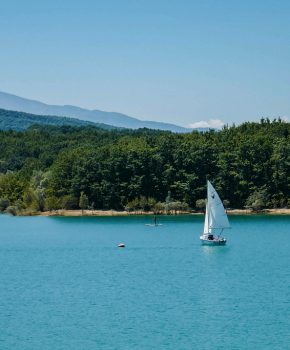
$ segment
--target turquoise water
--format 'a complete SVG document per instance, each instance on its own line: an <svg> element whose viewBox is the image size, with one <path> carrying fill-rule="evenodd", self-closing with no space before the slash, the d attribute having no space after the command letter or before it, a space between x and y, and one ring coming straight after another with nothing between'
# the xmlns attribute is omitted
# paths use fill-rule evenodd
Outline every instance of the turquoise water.
<svg viewBox="0 0 290 350"><path fill-rule="evenodd" d="M194 216L161 218L165 226L155 227L144 226L151 220L145 217L116 218L75 218L11 217L0 215L0 350L60 350L165 349L171 350L204 349L290 349L290 217L243 216L231 217L232 230L227 234L229 244L224 247L202 247L198 241L203 224L203 218ZM126 243L125 250L115 247L122 241Z"/></svg>

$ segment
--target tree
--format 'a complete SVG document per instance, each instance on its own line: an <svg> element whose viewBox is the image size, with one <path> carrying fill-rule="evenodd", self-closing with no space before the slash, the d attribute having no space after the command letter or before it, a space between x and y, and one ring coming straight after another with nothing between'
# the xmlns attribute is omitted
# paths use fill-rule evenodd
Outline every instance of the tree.
<svg viewBox="0 0 290 350"><path fill-rule="evenodd" d="M82 210L82 212L86 209L88 208L89 203L88 198L84 192L82 190L79 201L79 206Z"/></svg>
<svg viewBox="0 0 290 350"><path fill-rule="evenodd" d="M46 208L54 209L58 198L62 208L69 209L79 209L80 192L85 192L89 203L95 202L96 209L106 209L151 210L152 206L157 210L169 212L172 202L186 202L192 207L203 209L205 204L198 204L197 200L205 197L205 180L208 176L215 184L221 197L228 199L233 207L243 208L252 194L265 186L266 197L250 203L258 208L264 206L279 207L287 205L290 197L290 124L279 120L273 121L265 118L259 123L246 122L238 126L226 127L221 131L197 132L178 134L154 130L124 130L106 131L95 127L47 126L37 126L25 131L0 131L1 146L0 159L0 197L9 200L9 206L17 206L22 200L24 208L43 208L43 199ZM152 200L160 204L154 205Z"/></svg>
<svg viewBox="0 0 290 350"><path fill-rule="evenodd" d="M189 209L188 204L184 202L176 201L171 201L169 205L169 209L170 211L174 211L175 215L178 211L185 211Z"/></svg>
<svg viewBox="0 0 290 350"><path fill-rule="evenodd" d="M61 198L61 208L68 210L72 209L76 209L78 206L78 202L77 198L71 195L66 195Z"/></svg>
<svg viewBox="0 0 290 350"><path fill-rule="evenodd" d="M230 203L230 201L226 199L224 199L223 202L224 207L227 209L229 207Z"/></svg>
<svg viewBox="0 0 290 350"><path fill-rule="evenodd" d="M10 204L8 199L6 198L0 198L0 211L2 211L6 210L9 206L9 204Z"/></svg>
<svg viewBox="0 0 290 350"><path fill-rule="evenodd" d="M204 211L206 207L206 200L204 199L198 199L196 202L196 208L200 210Z"/></svg>
<svg viewBox="0 0 290 350"><path fill-rule="evenodd" d="M150 197L147 199L147 207L149 211L152 211L153 209L153 212L156 204L156 200L154 198Z"/></svg>
<svg viewBox="0 0 290 350"><path fill-rule="evenodd" d="M35 195L34 191L30 188L27 188L24 193L23 196L23 201L25 208L29 208L33 205L32 204L35 200Z"/></svg>
<svg viewBox="0 0 290 350"><path fill-rule="evenodd" d="M9 206L6 210L6 212L13 216L16 216L17 214L17 210L16 206Z"/></svg>
<svg viewBox="0 0 290 350"><path fill-rule="evenodd" d="M267 192L265 188L263 188L256 191L249 196L246 202L246 206L247 208L251 208L255 211L259 211L264 208L267 207L267 199L268 197Z"/></svg>
<svg viewBox="0 0 290 350"><path fill-rule="evenodd" d="M45 209L49 211L51 211L56 210L61 208L61 203L60 199L54 196L49 196L51 197L47 197L45 201Z"/></svg>
<svg viewBox="0 0 290 350"><path fill-rule="evenodd" d="M165 204L165 209L167 214L170 213L170 204L172 199L171 198L171 191L168 191L167 196L165 200L166 206Z"/></svg>
<svg viewBox="0 0 290 350"><path fill-rule="evenodd" d="M167 204L162 202L158 202L155 204L153 209L155 214L162 213L165 209L166 205Z"/></svg>
<svg viewBox="0 0 290 350"><path fill-rule="evenodd" d="M139 210L139 200L140 199L136 198L126 204L125 209L125 210L129 212L136 211L138 208Z"/></svg>
<svg viewBox="0 0 290 350"><path fill-rule="evenodd" d="M37 211L44 211L45 205L45 194L43 189L37 188L34 192L35 198L34 196L34 200L32 204L33 208Z"/></svg>
<svg viewBox="0 0 290 350"><path fill-rule="evenodd" d="M145 196L141 196L139 199L139 207L141 210L141 211L145 212L143 211L147 211L148 207L147 209L148 205L146 204L148 204L147 200Z"/></svg>
<svg viewBox="0 0 290 350"><path fill-rule="evenodd" d="M92 211L94 211L95 207L95 203L93 202L92 201L91 205L88 206L88 209Z"/></svg>

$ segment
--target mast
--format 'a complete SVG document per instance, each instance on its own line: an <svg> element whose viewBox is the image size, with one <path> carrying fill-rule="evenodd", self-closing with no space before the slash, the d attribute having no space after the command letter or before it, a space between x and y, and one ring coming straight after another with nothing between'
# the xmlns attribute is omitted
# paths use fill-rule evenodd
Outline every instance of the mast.
<svg viewBox="0 0 290 350"><path fill-rule="evenodd" d="M206 233L209 233L209 213L210 215L209 209L209 205L208 207L209 201L209 182L207 179L207 230L208 232Z"/></svg>
<svg viewBox="0 0 290 350"><path fill-rule="evenodd" d="M202 234L207 235L210 233L209 226L210 221L209 219L209 215L210 211L209 208L209 204L208 187L208 180L207 183L207 190L206 207L205 217L204 228L204 233Z"/></svg>
<svg viewBox="0 0 290 350"><path fill-rule="evenodd" d="M209 233L209 217L208 202L208 198L207 201L207 205L206 203L207 207L207 230L208 232L206 233Z"/></svg>

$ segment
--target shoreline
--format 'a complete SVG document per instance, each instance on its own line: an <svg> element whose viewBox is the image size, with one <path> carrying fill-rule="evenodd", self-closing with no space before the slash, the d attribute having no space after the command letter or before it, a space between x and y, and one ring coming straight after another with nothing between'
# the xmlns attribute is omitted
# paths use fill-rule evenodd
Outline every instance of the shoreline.
<svg viewBox="0 0 290 350"><path fill-rule="evenodd" d="M44 216L48 217L52 216L69 217L91 217L95 216L97 217L130 216L136 216L140 215L144 216L149 216L156 215L152 212L148 212L136 211L131 212L110 210L62 210L29 213L23 213L18 216ZM277 209L267 209L259 211L254 211L247 209L235 209L227 210L227 214L230 216L235 215L290 215L290 208L281 208ZM171 214L161 213L155 214L158 215L169 215L173 216L178 215L205 215L201 212L181 211L183 212L169 213Z"/></svg>

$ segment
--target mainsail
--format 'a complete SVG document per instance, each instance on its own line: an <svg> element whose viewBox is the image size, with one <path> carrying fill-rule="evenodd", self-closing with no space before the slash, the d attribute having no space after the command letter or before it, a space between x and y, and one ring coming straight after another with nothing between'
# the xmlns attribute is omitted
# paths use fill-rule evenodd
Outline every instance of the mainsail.
<svg viewBox="0 0 290 350"><path fill-rule="evenodd" d="M204 225L204 235L206 235L210 233L211 233L211 229L209 229L209 223L208 208L208 203L207 201L206 206L205 222Z"/></svg>
<svg viewBox="0 0 290 350"><path fill-rule="evenodd" d="M207 200L205 220L204 230L204 234L212 233L211 232L212 229L220 229L229 228L230 226L227 215L224 208L223 204L218 194L210 182L211 181L207 181Z"/></svg>

